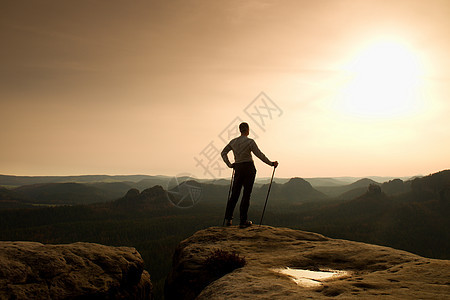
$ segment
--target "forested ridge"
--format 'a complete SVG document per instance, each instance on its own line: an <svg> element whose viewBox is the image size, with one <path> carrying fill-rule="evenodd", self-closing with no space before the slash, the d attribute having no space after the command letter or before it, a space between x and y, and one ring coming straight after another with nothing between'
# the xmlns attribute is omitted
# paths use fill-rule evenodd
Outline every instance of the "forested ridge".
<svg viewBox="0 0 450 300"><path fill-rule="evenodd" d="M0 240L25 240L46 243L69 243L81 241L117 246L133 246L140 252L146 263L146 268L151 274L157 298L161 296L165 278L170 267L173 251L179 242L201 229L222 224L228 186L211 184L201 184L202 193L201 198L195 206L188 208L178 208L172 204L166 190L159 185L142 191L131 190L124 196L116 200L100 203L81 205L66 205L51 207L32 207L24 209L0 209ZM274 185L264 219L265 224L317 232L327 236L389 246L433 258L450 259L450 237L448 231L450 224L448 216L450 209L450 171L443 171L423 178L415 179L408 183L394 182L398 188L387 192L382 188L388 186L392 189L393 184L370 184L359 196L349 199L338 197L329 197L315 190L301 179L296 179L286 183ZM258 224L267 191L267 185L255 188L249 213L252 220ZM2 189L2 195L11 195L8 190ZM17 194L11 194L17 198Z"/></svg>

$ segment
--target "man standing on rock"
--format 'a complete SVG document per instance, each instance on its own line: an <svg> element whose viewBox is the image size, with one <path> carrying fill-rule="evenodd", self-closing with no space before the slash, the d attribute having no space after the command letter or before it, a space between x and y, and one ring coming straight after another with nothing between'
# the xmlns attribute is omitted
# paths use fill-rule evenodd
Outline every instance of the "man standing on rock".
<svg viewBox="0 0 450 300"><path fill-rule="evenodd" d="M250 198L256 174L256 168L255 168L251 153L255 154L260 159L267 164L276 168L279 165L277 161L271 161L261 152L253 139L248 138L249 132L249 125L244 122L239 125L239 129L242 134L238 137L233 139L227 144L221 153L223 159L227 166L234 169L235 173L232 188L231 196L228 200L225 216L226 222L226 226L231 226L232 223L233 213L239 197L242 187L244 188L243 194L240 205L240 227L244 228L252 225L252 222L248 220L248 210L250 202ZM232 149L235 159L235 163L231 164L228 158L228 152Z"/></svg>

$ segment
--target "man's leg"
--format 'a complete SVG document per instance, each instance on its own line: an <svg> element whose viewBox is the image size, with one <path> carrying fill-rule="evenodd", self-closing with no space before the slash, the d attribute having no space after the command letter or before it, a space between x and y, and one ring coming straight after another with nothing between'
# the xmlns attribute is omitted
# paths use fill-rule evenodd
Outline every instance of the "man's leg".
<svg viewBox="0 0 450 300"><path fill-rule="evenodd" d="M244 176L240 170L236 169L234 178L233 182L232 191L231 195L227 203L226 211L225 215L225 219L230 220L232 220L234 210L240 195L241 189L242 189Z"/></svg>
<svg viewBox="0 0 450 300"><path fill-rule="evenodd" d="M250 203L250 198L255 178L256 174L256 170L253 164L248 164L246 169L245 172L245 178L243 181L243 186L244 188L243 195L240 206L240 223L243 224L248 220L248 211Z"/></svg>

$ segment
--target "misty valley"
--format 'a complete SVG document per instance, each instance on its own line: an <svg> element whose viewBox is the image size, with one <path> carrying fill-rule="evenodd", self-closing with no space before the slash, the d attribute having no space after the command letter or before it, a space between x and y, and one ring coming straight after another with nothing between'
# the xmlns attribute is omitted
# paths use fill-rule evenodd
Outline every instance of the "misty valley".
<svg viewBox="0 0 450 300"><path fill-rule="evenodd" d="M178 243L199 230L214 226L221 226L229 188L229 180L193 180L189 178L178 178L176 186L171 177L157 176L89 176L63 177L21 177L0 175L0 241L34 241L46 244L62 244L82 241L114 246L128 246L137 248L145 262L145 268L151 274L155 297L162 298L165 279L171 266L173 253ZM331 178L327 179L305 180L301 178L277 179L272 186L263 224L315 232L330 237L358 241L401 249L430 258L450 259L450 218L450 169L426 176L408 179L396 179L380 182L366 178L351 182ZM268 183L261 179L253 189L249 217L258 226L268 187ZM235 212L235 220L239 214Z"/></svg>

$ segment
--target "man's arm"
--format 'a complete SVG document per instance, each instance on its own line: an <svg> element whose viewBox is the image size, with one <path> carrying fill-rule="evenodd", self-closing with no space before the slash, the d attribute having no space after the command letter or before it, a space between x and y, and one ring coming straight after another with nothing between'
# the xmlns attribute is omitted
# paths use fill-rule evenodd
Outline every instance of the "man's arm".
<svg viewBox="0 0 450 300"><path fill-rule="evenodd" d="M253 140L250 146L251 151L260 159L267 164L271 166L274 166L274 163L267 158L260 150L256 144L257 143Z"/></svg>
<svg viewBox="0 0 450 300"><path fill-rule="evenodd" d="M227 153L233 149L231 148L230 144L229 144L222 150L221 155L223 160L229 168L232 168L233 166L230 162L227 154L229 154Z"/></svg>

